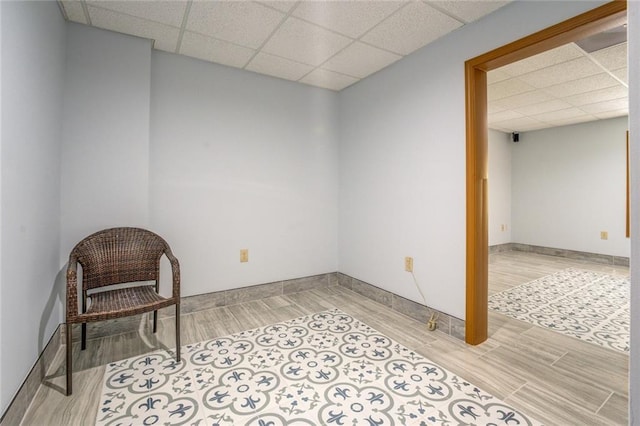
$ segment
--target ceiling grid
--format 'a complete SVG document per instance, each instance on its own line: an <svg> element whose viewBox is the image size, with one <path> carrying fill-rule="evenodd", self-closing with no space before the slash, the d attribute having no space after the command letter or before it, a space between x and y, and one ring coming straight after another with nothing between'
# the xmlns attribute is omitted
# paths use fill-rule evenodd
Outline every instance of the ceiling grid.
<svg viewBox="0 0 640 426"><path fill-rule="evenodd" d="M64 15L70 21L150 39L154 48L292 81L339 91L394 63L429 43L508 4L510 0L467 1L347 0L330 1L310 0L291 1L283 0L247 1L197 0L58 0ZM578 41L488 73L489 127L506 132L533 130L552 126L613 117L627 114L626 81L627 77L626 42L594 49Z"/></svg>

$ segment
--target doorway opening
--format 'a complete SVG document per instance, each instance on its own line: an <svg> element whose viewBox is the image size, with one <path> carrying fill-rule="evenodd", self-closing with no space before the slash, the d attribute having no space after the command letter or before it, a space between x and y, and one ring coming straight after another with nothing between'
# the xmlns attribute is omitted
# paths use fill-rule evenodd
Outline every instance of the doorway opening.
<svg viewBox="0 0 640 426"><path fill-rule="evenodd" d="M579 40L620 25L626 18L627 1L614 1L479 56L465 62L466 104L466 186L467 190L466 201L466 324L465 341L473 345L481 343L488 338L488 246L487 145L488 141L487 112L487 72L571 42Z"/></svg>

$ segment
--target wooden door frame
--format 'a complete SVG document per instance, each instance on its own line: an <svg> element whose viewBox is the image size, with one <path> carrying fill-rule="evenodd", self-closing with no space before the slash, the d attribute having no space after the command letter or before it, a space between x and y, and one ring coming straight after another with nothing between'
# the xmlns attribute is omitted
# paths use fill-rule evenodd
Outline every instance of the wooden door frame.
<svg viewBox="0 0 640 426"><path fill-rule="evenodd" d="M473 345L481 343L488 338L488 249L487 144L488 133L487 122L487 87L486 72L597 33L620 24L626 16L627 3L623 0L616 0L553 26L469 60L465 62L466 105L466 231L466 342Z"/></svg>

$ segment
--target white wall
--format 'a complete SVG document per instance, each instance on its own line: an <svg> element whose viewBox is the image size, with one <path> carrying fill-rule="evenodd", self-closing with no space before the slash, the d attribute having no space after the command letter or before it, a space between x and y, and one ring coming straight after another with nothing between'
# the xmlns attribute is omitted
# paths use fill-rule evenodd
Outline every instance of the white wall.
<svg viewBox="0 0 640 426"><path fill-rule="evenodd" d="M62 320L60 293L54 285L59 269L59 240L60 232L59 197L62 102L65 49L65 23L55 2L0 2L2 49L1 56L2 68L1 191L2 197L1 286L0 402L0 412L4 412L55 329Z"/></svg>
<svg viewBox="0 0 640 426"><path fill-rule="evenodd" d="M511 189L511 166L512 146L511 135L491 129L489 129L488 136L488 183L489 217L488 223L489 231L489 246L503 244L512 242L511 238L512 234Z"/></svg>
<svg viewBox="0 0 640 426"><path fill-rule="evenodd" d="M631 187L631 228L632 236L631 259L631 325L630 330L631 344L629 361L630 365L630 393L629 397L630 411L630 425L640 425L640 266L640 184L640 153L640 2L630 1L628 5L628 22L629 94L630 139L631 153L631 179L634 183Z"/></svg>
<svg viewBox="0 0 640 426"><path fill-rule="evenodd" d="M337 270L337 122L335 93L180 56L154 52L152 60L151 159L151 225L168 240L181 263L183 296L329 272ZM239 263L239 249L249 249L249 263Z"/></svg>
<svg viewBox="0 0 640 426"><path fill-rule="evenodd" d="M3 8L0 2L0 203L2 199L2 150L2 121L3 117L2 110L2 63L2 38L3 33L2 28L2 12ZM3 294L4 292L2 284L2 273L0 272L0 321L3 319ZM2 208L0 208L0 271L2 270ZM4 383L3 378L3 355L0 349L0 383ZM4 396L0 394L0 416L2 416L6 407L5 403ZM3 329L0 324L0 346L3 341Z"/></svg>
<svg viewBox="0 0 640 426"><path fill-rule="evenodd" d="M341 126L339 247L340 271L417 301L421 301L412 276L403 270L403 256L413 256L416 279L432 307L461 318L465 315L465 157L464 61L598 6L601 2L566 2L513 2L483 19L459 29L340 93Z"/></svg>
<svg viewBox="0 0 640 426"><path fill-rule="evenodd" d="M69 23L67 33L67 72L65 76L65 85L62 169L61 217L62 223L61 257L64 263L75 244L90 233L107 227L120 226L148 226L149 120L151 41L76 24Z"/></svg>
<svg viewBox="0 0 640 426"><path fill-rule="evenodd" d="M549 247L628 257L630 248L629 240L626 236L626 132L628 128L628 117L617 118L535 131L521 134L520 143L513 144L512 159L512 186L513 242ZM600 231L608 231L608 239L603 241L600 237Z"/></svg>

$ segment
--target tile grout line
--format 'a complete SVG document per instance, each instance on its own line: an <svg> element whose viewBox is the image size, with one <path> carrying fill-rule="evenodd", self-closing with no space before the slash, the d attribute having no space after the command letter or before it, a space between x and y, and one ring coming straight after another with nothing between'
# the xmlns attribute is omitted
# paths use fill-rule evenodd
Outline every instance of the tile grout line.
<svg viewBox="0 0 640 426"><path fill-rule="evenodd" d="M598 414L600 411L606 404L611 398L614 394L616 392L612 391L611 391L610 395L606 398L604 402L601 404L597 410L595 410L594 414Z"/></svg>
<svg viewBox="0 0 640 426"><path fill-rule="evenodd" d="M530 383L527 381L526 381L521 385L519 386L514 390L503 398L504 401L508 400L511 396L513 396L519 391L527 385Z"/></svg>
<svg viewBox="0 0 640 426"><path fill-rule="evenodd" d="M570 351L566 351L557 359L550 364L551 367L555 366L555 364L562 360L564 357L570 353Z"/></svg>

